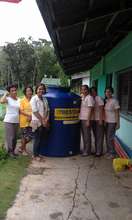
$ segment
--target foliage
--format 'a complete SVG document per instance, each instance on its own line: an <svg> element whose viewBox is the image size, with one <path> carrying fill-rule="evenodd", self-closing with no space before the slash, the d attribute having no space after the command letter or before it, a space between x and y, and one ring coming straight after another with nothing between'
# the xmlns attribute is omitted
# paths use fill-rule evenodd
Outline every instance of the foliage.
<svg viewBox="0 0 132 220"><path fill-rule="evenodd" d="M7 159L8 155L8 154L5 148L1 147L0 148L0 160L4 160Z"/></svg>
<svg viewBox="0 0 132 220"><path fill-rule="evenodd" d="M3 147L4 143L4 127L3 122L0 121L0 147Z"/></svg>
<svg viewBox="0 0 132 220"><path fill-rule="evenodd" d="M0 105L0 120L2 121L4 119L6 106L1 104Z"/></svg>
<svg viewBox="0 0 132 220"><path fill-rule="evenodd" d="M7 43L7 44L0 52L0 85L3 86L7 85L14 82L18 83L19 87L22 87L28 84L33 85L41 81L44 76L49 77L60 78L62 83L66 85L67 83L67 77L64 73L59 64L57 61L57 58L54 52L54 50L53 46L51 42L44 39L40 39L39 41L33 41L31 37L27 40L24 39L26 38L21 38L15 43Z"/></svg>

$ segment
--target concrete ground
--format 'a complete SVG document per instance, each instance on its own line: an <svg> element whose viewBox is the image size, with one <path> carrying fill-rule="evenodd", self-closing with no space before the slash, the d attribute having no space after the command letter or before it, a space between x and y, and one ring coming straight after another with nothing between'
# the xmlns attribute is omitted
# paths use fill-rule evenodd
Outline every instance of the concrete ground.
<svg viewBox="0 0 132 220"><path fill-rule="evenodd" d="M92 156L83 158L85 157L77 156L62 158L45 158L43 162L33 161L28 169L27 176L24 177L21 183L20 190L15 199L13 206L8 210L6 220L132 220L132 172L128 171L125 171L121 173L115 174L112 167L112 161L104 158L96 158Z"/></svg>

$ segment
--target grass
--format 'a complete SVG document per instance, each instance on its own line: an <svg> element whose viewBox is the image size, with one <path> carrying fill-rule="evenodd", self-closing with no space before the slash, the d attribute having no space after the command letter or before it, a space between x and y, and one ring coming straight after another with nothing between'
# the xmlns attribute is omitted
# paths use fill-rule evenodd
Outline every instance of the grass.
<svg viewBox="0 0 132 220"><path fill-rule="evenodd" d="M26 169L29 164L30 160L28 157L21 156L16 159L9 158L6 160L4 160L0 161L0 220L3 220L6 215L6 212L8 208L12 205L15 198L17 192L18 192L20 184L20 182L22 178L26 173Z"/></svg>
<svg viewBox="0 0 132 220"><path fill-rule="evenodd" d="M18 191L19 190L20 182L23 176L26 175L26 169L28 166L30 162L30 158L22 156L20 156L16 159L10 158L9 157L6 159L0 160L0 220L2 220L5 218L7 210L13 203L13 202ZM3 116L2 115L0 122L0 148L4 146L5 139L4 136L4 123L1 121ZM22 91L19 91L19 97L21 97L23 96ZM2 105L1 110L4 111L5 111L5 105Z"/></svg>
<svg viewBox="0 0 132 220"><path fill-rule="evenodd" d="M30 162L30 158L22 156L20 156L16 159L10 158L9 157L6 159L0 160L0 220L3 220L6 215L7 209L12 205L15 198L17 192L18 192L20 184L20 182L22 178L26 173L26 169L28 166ZM0 121L0 146L1 148L4 144L4 127L3 122Z"/></svg>

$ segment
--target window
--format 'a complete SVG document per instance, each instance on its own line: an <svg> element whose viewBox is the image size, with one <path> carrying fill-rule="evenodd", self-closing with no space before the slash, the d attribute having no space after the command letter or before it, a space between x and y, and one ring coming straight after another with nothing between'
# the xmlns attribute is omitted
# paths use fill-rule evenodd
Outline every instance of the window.
<svg viewBox="0 0 132 220"><path fill-rule="evenodd" d="M122 114L123 113L127 114L132 115L132 71L128 71L130 72L125 72L121 74L119 74L118 87L118 97L120 104Z"/></svg>

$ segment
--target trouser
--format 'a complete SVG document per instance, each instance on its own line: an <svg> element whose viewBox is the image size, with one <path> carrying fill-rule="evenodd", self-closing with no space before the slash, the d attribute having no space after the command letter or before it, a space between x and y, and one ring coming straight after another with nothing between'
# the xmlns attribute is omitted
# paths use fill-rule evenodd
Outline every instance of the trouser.
<svg viewBox="0 0 132 220"><path fill-rule="evenodd" d="M101 125L100 126L99 121L92 120L91 123L91 125L94 137L95 145L95 153L97 154L101 154L103 153L103 149L104 135L104 129L103 125Z"/></svg>
<svg viewBox="0 0 132 220"><path fill-rule="evenodd" d="M90 154L91 154L91 126L90 124L88 128L86 125L87 120L86 122L86 120L81 120L81 129L83 141L83 146L84 144L83 149L83 153Z"/></svg>
<svg viewBox="0 0 132 220"><path fill-rule="evenodd" d="M106 123L106 138L107 152L111 154L115 154L114 145L114 139L116 128L116 123Z"/></svg>
<svg viewBox="0 0 132 220"><path fill-rule="evenodd" d="M17 139L18 123L11 123L5 122L5 136L7 149L9 153L11 152L15 152L14 151L16 147Z"/></svg>
<svg viewBox="0 0 132 220"><path fill-rule="evenodd" d="M45 128L42 126L41 126L35 130L34 135L33 146L33 150L34 156L39 156L40 152L41 142L44 137L45 132Z"/></svg>

